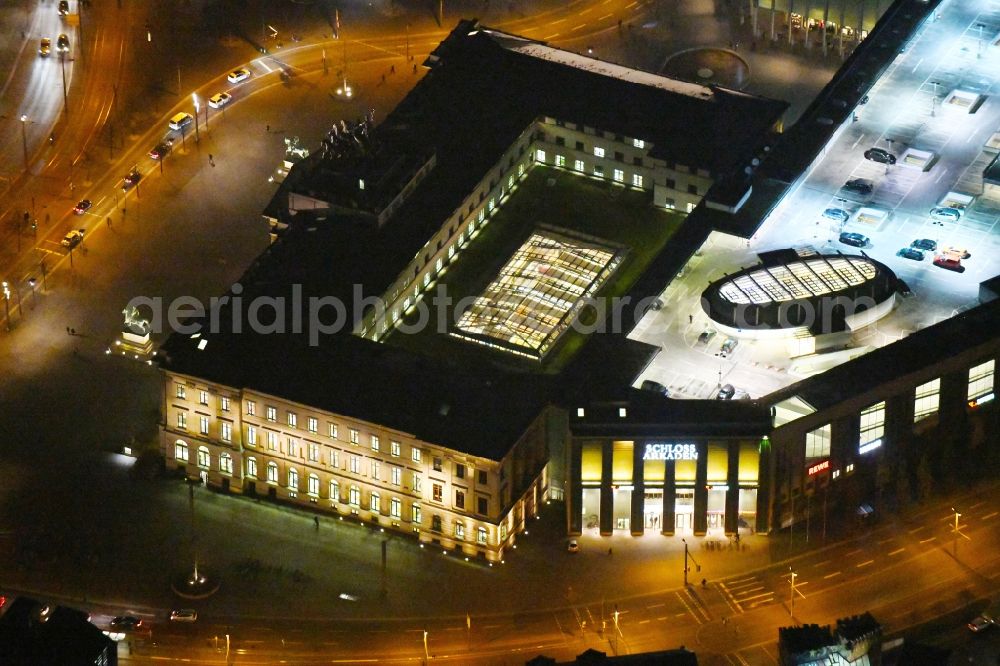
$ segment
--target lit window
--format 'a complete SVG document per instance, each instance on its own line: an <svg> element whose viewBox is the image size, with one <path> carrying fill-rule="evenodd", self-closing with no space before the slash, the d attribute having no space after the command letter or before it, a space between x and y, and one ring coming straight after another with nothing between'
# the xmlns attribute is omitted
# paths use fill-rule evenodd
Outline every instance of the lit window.
<svg viewBox="0 0 1000 666"><path fill-rule="evenodd" d="M186 399L186 388L180 384L176 384L175 389L175 396L179 399Z"/></svg>
<svg viewBox="0 0 1000 666"><path fill-rule="evenodd" d="M506 523L501 523L499 527L499 533L501 542L505 541L507 537L507 530Z"/></svg>
<svg viewBox="0 0 1000 666"><path fill-rule="evenodd" d="M807 459L819 458L829 456L830 452L830 424L826 424L820 428L807 433L806 438L805 455Z"/></svg>
<svg viewBox="0 0 1000 666"><path fill-rule="evenodd" d="M266 419L271 422L276 422L276 418L277 412L276 408L270 406L266 408Z"/></svg>
<svg viewBox="0 0 1000 666"><path fill-rule="evenodd" d="M380 480L380 462L376 460L371 460L371 477L376 480Z"/></svg>
<svg viewBox="0 0 1000 666"><path fill-rule="evenodd" d="M522 176L524 173L525 168L524 164L519 164L518 167L518 176Z"/></svg>
<svg viewBox="0 0 1000 666"><path fill-rule="evenodd" d="M833 479L837 479L841 474L841 470L837 469L833 471L832 476Z"/></svg>
<svg viewBox="0 0 1000 666"><path fill-rule="evenodd" d="M431 530L437 532L441 532L442 528L442 521L440 515L434 514L432 518Z"/></svg>
<svg viewBox="0 0 1000 666"><path fill-rule="evenodd" d="M360 474L360 456L352 455L350 459L350 471L355 474Z"/></svg>
<svg viewBox="0 0 1000 666"><path fill-rule="evenodd" d="M335 480L330 480L330 497L331 501L340 502L340 493L339 482Z"/></svg>
<svg viewBox="0 0 1000 666"><path fill-rule="evenodd" d="M465 509L465 493L462 491L456 491L456 495L455 502L456 507L460 509Z"/></svg>
<svg viewBox="0 0 1000 666"><path fill-rule="evenodd" d="M256 427L252 425L247 425L247 444L250 446L256 446L257 440L257 431Z"/></svg>
<svg viewBox="0 0 1000 666"><path fill-rule="evenodd" d="M231 434L232 428L232 424L228 422L223 421L221 424L221 439L226 442L231 442L232 437Z"/></svg>
<svg viewBox="0 0 1000 666"><path fill-rule="evenodd" d="M307 443L308 458L310 461L317 462L319 461L319 445L311 442Z"/></svg>
<svg viewBox="0 0 1000 666"><path fill-rule="evenodd" d="M397 486L401 484L401 477L402 471L400 467L392 466L391 469L391 483Z"/></svg>
<svg viewBox="0 0 1000 666"><path fill-rule="evenodd" d="M255 401L251 400L246 400L246 413L251 416L256 415L256 405Z"/></svg>
<svg viewBox="0 0 1000 666"><path fill-rule="evenodd" d="M432 488L432 499L437 502L441 502L443 499L443 488L441 484L435 483Z"/></svg>
<svg viewBox="0 0 1000 666"><path fill-rule="evenodd" d="M618 410L618 416L621 418L626 418L627 416L627 408L621 406Z"/></svg>
<svg viewBox="0 0 1000 666"><path fill-rule="evenodd" d="M359 431L355 429L350 429L350 443L355 444L359 444Z"/></svg>
<svg viewBox="0 0 1000 666"><path fill-rule="evenodd" d="M184 442L179 440L175 442L175 459L179 461L187 462L189 458L188 457L188 445Z"/></svg>
<svg viewBox="0 0 1000 666"><path fill-rule="evenodd" d="M332 438L338 438L338 428L337 424L333 423L328 423L328 436Z"/></svg>
<svg viewBox="0 0 1000 666"><path fill-rule="evenodd" d="M536 161L544 163L546 159L546 155L545 150L537 149L535 155Z"/></svg>
<svg viewBox="0 0 1000 666"><path fill-rule="evenodd" d="M640 149L644 148L645 143L644 140L640 139L633 139L633 146Z"/></svg>
<svg viewBox="0 0 1000 666"><path fill-rule="evenodd" d="M457 540L465 540L465 528L464 524L460 522L456 522L454 528L454 535Z"/></svg>
<svg viewBox="0 0 1000 666"><path fill-rule="evenodd" d="M870 444L882 438L884 434L885 414L885 402L881 401L863 410L860 415L860 429L859 446Z"/></svg>
<svg viewBox="0 0 1000 666"><path fill-rule="evenodd" d="M422 492L422 478L417 472L413 472L412 477L412 490L416 493Z"/></svg>
<svg viewBox="0 0 1000 666"><path fill-rule="evenodd" d="M319 493L320 485L320 480L318 476L314 474L310 474L308 478L308 494L314 497L318 497Z"/></svg>
<svg viewBox="0 0 1000 666"><path fill-rule="evenodd" d="M339 468L339 450L335 449L329 451L329 465L335 468Z"/></svg>
<svg viewBox="0 0 1000 666"><path fill-rule="evenodd" d="M576 413L577 418L581 418L585 417L585 408L579 407L581 408L577 408Z"/></svg>
<svg viewBox="0 0 1000 666"><path fill-rule="evenodd" d="M984 397L993 393L994 387L994 380L995 364L992 359L970 369L969 373L968 392L968 399L971 401Z"/></svg>
<svg viewBox="0 0 1000 666"><path fill-rule="evenodd" d="M318 429L318 420L314 417L309 417L307 420L307 428L310 433L317 433Z"/></svg>
<svg viewBox="0 0 1000 666"><path fill-rule="evenodd" d="M292 438L288 438L287 442L288 444L288 455L292 457L296 457L299 455L298 452L297 441Z"/></svg>
<svg viewBox="0 0 1000 666"><path fill-rule="evenodd" d="M272 431L267 431L267 445L268 449L273 451L277 449L277 444L278 438L277 433Z"/></svg>
<svg viewBox="0 0 1000 666"><path fill-rule="evenodd" d="M278 480L278 467L276 463L272 461L267 463L267 482L270 483L276 484Z"/></svg>
<svg viewBox="0 0 1000 666"><path fill-rule="evenodd" d="M376 513L380 511L380 496L377 492L372 492L370 496L370 510Z"/></svg>
<svg viewBox="0 0 1000 666"><path fill-rule="evenodd" d="M488 201L488 210L491 212L495 209L496 205L495 200L496 199L492 198Z"/></svg>
<svg viewBox="0 0 1000 666"><path fill-rule="evenodd" d="M249 457L246 461L246 472L247 476L256 478L257 474L257 462L255 458Z"/></svg>
<svg viewBox="0 0 1000 666"><path fill-rule="evenodd" d="M562 155L557 155L555 159L555 163L557 167L565 167L565 163L566 161L564 156Z"/></svg>
<svg viewBox="0 0 1000 666"><path fill-rule="evenodd" d="M220 404L221 410L226 412L230 411L230 399L227 397L220 397Z"/></svg>
<svg viewBox="0 0 1000 666"><path fill-rule="evenodd" d="M914 412L914 423L939 412L939 404L940 377L917 387L915 391Z"/></svg>
<svg viewBox="0 0 1000 666"><path fill-rule="evenodd" d="M232 456L228 453L223 452L220 456L220 471L226 474L232 474L233 469Z"/></svg>
<svg viewBox="0 0 1000 666"><path fill-rule="evenodd" d="M204 405L208 405L208 393L203 390L199 390L199 404Z"/></svg>
<svg viewBox="0 0 1000 666"><path fill-rule="evenodd" d="M488 533L485 527L479 527L477 530L477 543L483 545L487 544Z"/></svg>
<svg viewBox="0 0 1000 666"><path fill-rule="evenodd" d="M359 189L360 190L364 190L365 188L365 183L364 179L359 179L358 183Z"/></svg>
<svg viewBox="0 0 1000 666"><path fill-rule="evenodd" d="M851 473L854 469L854 465L855 464L851 463L845 466L845 473Z"/></svg>
<svg viewBox="0 0 1000 666"><path fill-rule="evenodd" d="M177 412L177 429L186 429L187 425L187 412Z"/></svg>
<svg viewBox="0 0 1000 666"><path fill-rule="evenodd" d="M293 490L297 490L298 486L299 476L297 470L291 467L288 472L288 488Z"/></svg>
<svg viewBox="0 0 1000 666"><path fill-rule="evenodd" d="M399 441L390 440L390 452L393 457L399 457L401 454L401 445Z"/></svg>
<svg viewBox="0 0 1000 666"><path fill-rule="evenodd" d="M578 159L574 161L574 170L581 172L585 171L585 165L583 161Z"/></svg>
<svg viewBox="0 0 1000 666"><path fill-rule="evenodd" d="M199 432L203 435L207 435L209 431L209 418L203 415L199 415Z"/></svg>
<svg viewBox="0 0 1000 666"><path fill-rule="evenodd" d="M595 146L593 150L594 156L599 158L603 158L605 156L605 152L604 148Z"/></svg>
<svg viewBox="0 0 1000 666"><path fill-rule="evenodd" d="M422 459L422 454L421 449L415 447L411 448L411 457L413 461L419 463Z"/></svg>
<svg viewBox="0 0 1000 666"><path fill-rule="evenodd" d="M373 451L380 451L380 438L375 435L371 435L371 447Z"/></svg>
<svg viewBox="0 0 1000 666"><path fill-rule="evenodd" d="M634 187L641 188L643 187L643 176L638 174L633 174L632 179L632 184Z"/></svg>
<svg viewBox="0 0 1000 666"><path fill-rule="evenodd" d="M422 516L421 513L421 508L419 504L413 504L411 508L411 520L413 523L420 524Z"/></svg>
<svg viewBox="0 0 1000 666"><path fill-rule="evenodd" d="M401 501L397 498L392 498L390 502L390 516L394 519L399 519L401 516Z"/></svg>
<svg viewBox="0 0 1000 666"><path fill-rule="evenodd" d="M351 506L358 507L360 504L361 493L358 487L352 485L349 490L349 503Z"/></svg>
<svg viewBox="0 0 1000 666"><path fill-rule="evenodd" d="M593 175L599 177L604 177L604 167L601 165L595 165L593 171Z"/></svg>
<svg viewBox="0 0 1000 666"><path fill-rule="evenodd" d="M297 415L293 412L288 411L287 416L287 423L289 427L293 428L297 428Z"/></svg>
<svg viewBox="0 0 1000 666"><path fill-rule="evenodd" d="M615 182L624 182L624 171L620 169L614 169L613 174L613 178Z"/></svg>

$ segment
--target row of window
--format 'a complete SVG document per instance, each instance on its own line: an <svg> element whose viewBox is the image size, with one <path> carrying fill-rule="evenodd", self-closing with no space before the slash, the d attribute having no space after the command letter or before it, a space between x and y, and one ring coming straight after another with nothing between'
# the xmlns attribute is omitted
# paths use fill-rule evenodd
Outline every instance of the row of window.
<svg viewBox="0 0 1000 666"><path fill-rule="evenodd" d="M617 183L624 184L626 181L626 175L623 169L615 168L612 171L612 180ZM631 175L630 183L633 187L642 188L645 180L641 174L635 173ZM572 170L581 173L586 173L586 168L584 161L576 158L573 162ZM595 164L593 167L593 176L602 178L605 178L605 169L603 165ZM547 157L546 151L542 149L536 149L535 154L536 161L540 163L546 163ZM566 168L567 162L565 156L556 154L554 162L555 166L562 168Z"/></svg>
<svg viewBox="0 0 1000 666"><path fill-rule="evenodd" d="M180 383L175 383L175 394L178 399L186 399L187 393L186 386ZM198 390L198 404L206 406L209 404L209 392L205 390ZM230 398L226 396L220 396L220 410L226 412L230 411Z"/></svg>

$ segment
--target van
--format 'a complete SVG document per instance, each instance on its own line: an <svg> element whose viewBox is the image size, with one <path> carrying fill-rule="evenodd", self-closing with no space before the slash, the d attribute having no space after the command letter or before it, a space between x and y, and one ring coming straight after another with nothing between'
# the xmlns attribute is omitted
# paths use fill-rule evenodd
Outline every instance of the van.
<svg viewBox="0 0 1000 666"><path fill-rule="evenodd" d="M189 113L181 112L172 117L169 122L170 129L175 130L181 130L189 125L193 122L193 118Z"/></svg>

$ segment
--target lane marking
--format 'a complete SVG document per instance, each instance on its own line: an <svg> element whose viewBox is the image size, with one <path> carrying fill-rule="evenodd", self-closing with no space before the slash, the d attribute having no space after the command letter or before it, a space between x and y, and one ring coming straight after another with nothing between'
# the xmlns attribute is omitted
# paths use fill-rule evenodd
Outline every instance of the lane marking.
<svg viewBox="0 0 1000 666"><path fill-rule="evenodd" d="M927 542L934 541L936 538L936 536L933 536L929 538L924 540L919 541L920 544L929 543Z"/></svg>
<svg viewBox="0 0 1000 666"><path fill-rule="evenodd" d="M666 606L665 605L665 603L658 603L660 604L655 604L646 606L647 609L657 608Z"/></svg>
<svg viewBox="0 0 1000 666"><path fill-rule="evenodd" d="M926 526L921 526L919 527L918 527L908 531L908 533L913 534L926 528Z"/></svg>
<svg viewBox="0 0 1000 666"><path fill-rule="evenodd" d="M970 506L969 509L974 509L985 504L985 501L980 501Z"/></svg>
<svg viewBox="0 0 1000 666"><path fill-rule="evenodd" d="M859 137L854 143L851 147L852 149L856 148L859 143L863 140L866 135L866 134L862 133Z"/></svg>
<svg viewBox="0 0 1000 666"><path fill-rule="evenodd" d="M813 566L819 567L820 566L830 563L830 560L825 560L814 564Z"/></svg>
<svg viewBox="0 0 1000 666"><path fill-rule="evenodd" d="M910 73L915 73L924 60L922 57L913 68Z"/></svg>
<svg viewBox="0 0 1000 666"><path fill-rule="evenodd" d="M760 594L740 600L740 603L748 602L753 600L762 598L767 597L773 597L775 592L767 592ZM801 584L797 584L796 587L797 587Z"/></svg>
<svg viewBox="0 0 1000 666"><path fill-rule="evenodd" d="M840 575L842 574L841 570L833 573L826 575L822 578L829 579Z"/></svg>
<svg viewBox="0 0 1000 666"><path fill-rule="evenodd" d="M849 557L851 556L859 553L862 552L861 549L857 549L855 550L850 552L845 555L845 557Z"/></svg>
<svg viewBox="0 0 1000 666"><path fill-rule="evenodd" d="M559 36L560 33L555 33L553 34L548 36L542 37L543 41L546 41L554 38L558 36Z"/></svg>
<svg viewBox="0 0 1000 666"><path fill-rule="evenodd" d="M585 24L581 24L577 26L573 28L572 28L571 32L574 32L579 30L585 27L587 25Z"/></svg>
<svg viewBox="0 0 1000 666"><path fill-rule="evenodd" d="M646 619L648 620L643 620L638 622L638 624L643 625L641 624L646 624L650 622L650 620Z"/></svg>
<svg viewBox="0 0 1000 666"><path fill-rule="evenodd" d="M655 619L658 621L665 621L669 618L666 616L662 616Z"/></svg>
<svg viewBox="0 0 1000 666"><path fill-rule="evenodd" d="M856 565L856 568L861 568L870 565L874 563L874 560L869 560L867 561Z"/></svg>
<svg viewBox="0 0 1000 666"><path fill-rule="evenodd" d="M633 2L627 5L626 5L625 9L630 9L633 7L635 7L638 3L637 1L633 1Z"/></svg>
<svg viewBox="0 0 1000 666"><path fill-rule="evenodd" d="M877 542L878 546L879 545L889 542L893 540L893 538L889 537L891 538L884 539Z"/></svg>
<svg viewBox="0 0 1000 666"><path fill-rule="evenodd" d="M984 516L983 516L982 520L987 520L997 516L999 512L996 512L996 511L991 513Z"/></svg>
<svg viewBox="0 0 1000 666"><path fill-rule="evenodd" d="M551 22L550 25L556 25L556 24L564 22L568 20L568 18L563 18Z"/></svg>
<svg viewBox="0 0 1000 666"><path fill-rule="evenodd" d="M612 17L612 14L610 13L608 14L607 14L598 18L597 20L599 21L603 21L605 19Z"/></svg>
<svg viewBox="0 0 1000 666"><path fill-rule="evenodd" d="M900 548L898 549L888 553L888 556L893 556L905 551L905 548Z"/></svg>

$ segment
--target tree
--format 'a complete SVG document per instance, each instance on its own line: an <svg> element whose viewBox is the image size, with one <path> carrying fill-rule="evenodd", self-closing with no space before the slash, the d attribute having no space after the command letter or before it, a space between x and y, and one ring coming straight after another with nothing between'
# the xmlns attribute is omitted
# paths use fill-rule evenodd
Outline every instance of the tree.
<svg viewBox="0 0 1000 666"><path fill-rule="evenodd" d="M919 497L920 496L921 501L928 499L933 491L934 485L934 481L931 470L928 454L923 454L917 470Z"/></svg>

